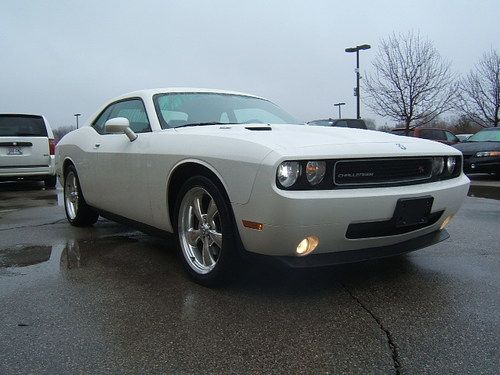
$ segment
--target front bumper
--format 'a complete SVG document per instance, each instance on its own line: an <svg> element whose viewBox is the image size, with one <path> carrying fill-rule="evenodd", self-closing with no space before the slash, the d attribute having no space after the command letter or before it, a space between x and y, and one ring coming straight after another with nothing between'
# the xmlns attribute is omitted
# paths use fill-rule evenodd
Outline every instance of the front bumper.
<svg viewBox="0 0 500 375"><path fill-rule="evenodd" d="M471 156L464 159L464 163L463 168L465 173L500 173L500 157L477 157Z"/></svg>
<svg viewBox="0 0 500 375"><path fill-rule="evenodd" d="M232 205L243 246L248 251L267 255L296 258L296 246L307 236L315 236L319 238L319 245L313 253L300 259L309 258L313 255L356 251L370 249L376 249L400 244L438 231L445 220L457 212L467 194L470 180L464 175L448 180L424 184L396 187L348 189L321 191L284 191L278 189L270 183L263 183L270 176L262 176L260 171L256 181L249 202L243 205ZM347 238L346 234L350 224L387 221L393 217L398 198L416 198L424 196L434 197L431 213L443 212L433 224L403 234L373 236L361 238ZM264 224L262 232L243 226L242 219Z"/></svg>
<svg viewBox="0 0 500 375"><path fill-rule="evenodd" d="M311 254L310 256L302 257L283 256L276 258L289 266L295 268L305 268L325 266L358 262L399 255L418 250L436 244L449 238L449 233L445 230L439 230L413 239L391 245L365 249L319 254Z"/></svg>

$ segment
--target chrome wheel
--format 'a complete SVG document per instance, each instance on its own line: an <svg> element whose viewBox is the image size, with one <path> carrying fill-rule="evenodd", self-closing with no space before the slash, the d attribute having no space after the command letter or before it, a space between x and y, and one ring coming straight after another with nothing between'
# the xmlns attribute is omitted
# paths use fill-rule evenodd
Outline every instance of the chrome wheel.
<svg viewBox="0 0 500 375"><path fill-rule="evenodd" d="M76 217L78 212L79 197L77 177L73 171L69 171L66 176L64 186L64 195L66 211L69 218L73 221Z"/></svg>
<svg viewBox="0 0 500 375"><path fill-rule="evenodd" d="M196 186L187 191L182 200L179 208L178 227L179 238L181 249L186 260L190 267L198 274L206 274L213 270L217 263L222 249L222 232L219 211L215 201L211 195L202 187Z"/></svg>

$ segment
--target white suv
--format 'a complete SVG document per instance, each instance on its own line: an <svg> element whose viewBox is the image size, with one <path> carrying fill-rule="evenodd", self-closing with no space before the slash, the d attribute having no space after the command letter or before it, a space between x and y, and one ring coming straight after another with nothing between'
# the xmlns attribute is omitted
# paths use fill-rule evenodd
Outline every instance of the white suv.
<svg viewBox="0 0 500 375"><path fill-rule="evenodd" d="M16 180L20 179L43 180L46 187L54 188L56 184L55 163L55 143L53 133L45 117L39 115L19 114L0 114L0 180Z"/></svg>

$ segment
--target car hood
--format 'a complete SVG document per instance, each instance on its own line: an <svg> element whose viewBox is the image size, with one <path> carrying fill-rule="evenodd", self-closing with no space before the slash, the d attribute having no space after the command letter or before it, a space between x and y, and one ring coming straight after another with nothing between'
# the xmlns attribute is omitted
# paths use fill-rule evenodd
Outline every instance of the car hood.
<svg viewBox="0 0 500 375"><path fill-rule="evenodd" d="M466 142L453 145L456 149L460 150L463 154L467 155L475 153L481 151L495 151L500 150L500 142Z"/></svg>
<svg viewBox="0 0 500 375"><path fill-rule="evenodd" d="M413 137L406 137L382 132L350 128L278 124L280 125L254 124L246 125L216 125L180 128L174 130L181 133L202 135L206 137L222 137L256 143L276 151L280 151L286 154L298 153L302 154L313 153L332 153L332 146L338 146L334 148L341 153L345 146L352 152L354 145L359 145L358 149L372 150L377 149L376 144L383 145L390 144L390 148L400 152L406 150L408 155L413 153L420 154L427 152L431 154L448 153L458 153L453 148L436 142ZM372 144L372 147L362 145Z"/></svg>

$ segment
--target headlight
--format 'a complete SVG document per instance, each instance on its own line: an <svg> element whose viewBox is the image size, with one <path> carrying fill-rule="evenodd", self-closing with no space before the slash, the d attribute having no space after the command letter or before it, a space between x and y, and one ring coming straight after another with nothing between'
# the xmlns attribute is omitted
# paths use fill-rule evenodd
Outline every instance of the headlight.
<svg viewBox="0 0 500 375"><path fill-rule="evenodd" d="M288 188L292 186L297 180L300 175L301 169L300 162L286 161L279 165L277 172L277 177L278 181L283 187Z"/></svg>
<svg viewBox="0 0 500 375"><path fill-rule="evenodd" d="M325 175L326 169L326 162L324 161L309 161L306 165L306 175L308 182L312 185L316 185L320 183L323 179Z"/></svg>
<svg viewBox="0 0 500 375"><path fill-rule="evenodd" d="M447 166L447 171L449 174L453 174L454 171L457 163L456 157L448 157L447 159L446 168Z"/></svg>
<svg viewBox="0 0 500 375"><path fill-rule="evenodd" d="M443 171L444 167L444 158L442 157L434 157L433 160L432 169L432 173L434 176L441 175Z"/></svg>
<svg viewBox="0 0 500 375"><path fill-rule="evenodd" d="M485 151L483 152L477 152L475 155L475 157L489 157L500 156L500 151Z"/></svg>

